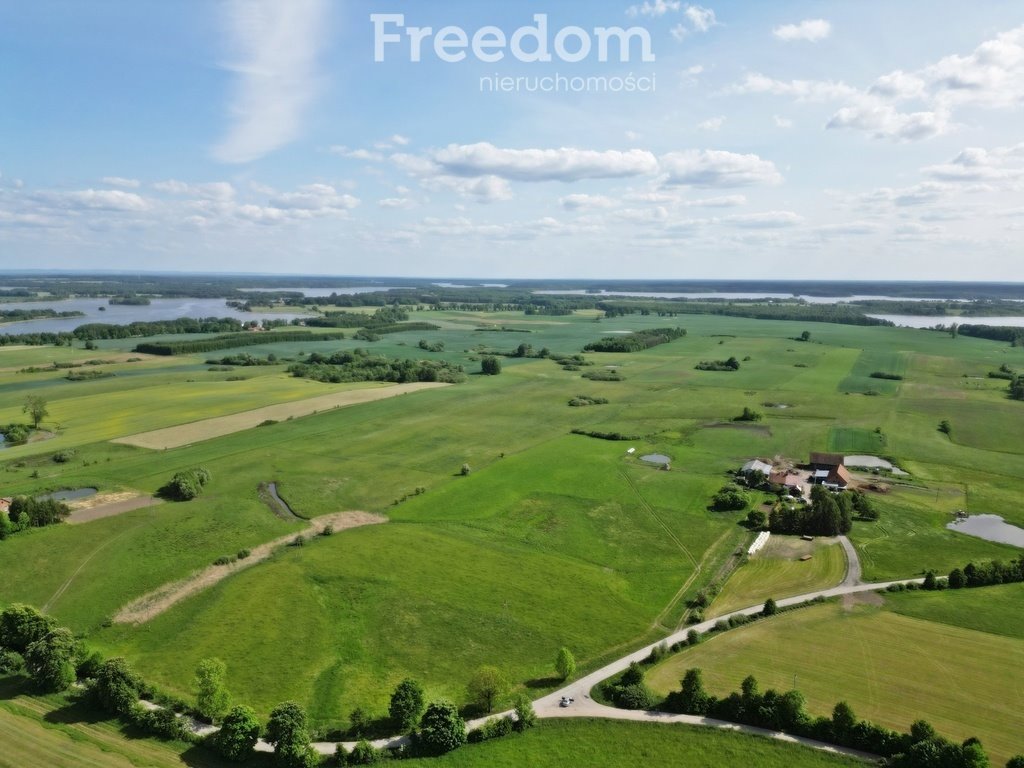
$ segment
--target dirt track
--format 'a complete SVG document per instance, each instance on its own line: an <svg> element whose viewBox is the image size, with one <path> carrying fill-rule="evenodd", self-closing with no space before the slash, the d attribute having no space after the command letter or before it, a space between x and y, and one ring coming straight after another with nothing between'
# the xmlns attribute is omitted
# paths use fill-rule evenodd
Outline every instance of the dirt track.
<svg viewBox="0 0 1024 768"><path fill-rule="evenodd" d="M133 601L119 610L112 620L116 623L131 624L141 624L159 615L181 601L216 584L231 575L267 559L276 549L289 543L298 535L308 539L322 532L327 525L331 525L335 532L362 526L385 523L387 518L379 515L358 511L336 513L316 518L305 531L287 535L252 549L248 557L225 566L209 566L180 581L167 584Z"/></svg>
<svg viewBox="0 0 1024 768"><path fill-rule="evenodd" d="M103 518L114 516L161 503L159 499L149 496L141 496L134 492L123 492L98 495L70 505L72 510L66 522L70 524L80 524Z"/></svg>
<svg viewBox="0 0 1024 768"><path fill-rule="evenodd" d="M427 389L450 386L443 383L412 383L343 391L297 401L268 406L248 411L118 438L111 442L157 450L175 448L253 428L268 420L282 421L290 418L310 415L319 411L371 402Z"/></svg>

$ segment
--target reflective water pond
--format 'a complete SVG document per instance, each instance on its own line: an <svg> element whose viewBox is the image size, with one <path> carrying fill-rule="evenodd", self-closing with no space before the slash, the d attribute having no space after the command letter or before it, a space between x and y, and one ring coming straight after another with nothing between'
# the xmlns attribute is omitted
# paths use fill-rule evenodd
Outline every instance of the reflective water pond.
<svg viewBox="0 0 1024 768"><path fill-rule="evenodd" d="M1005 522L1003 518L997 515L985 514L983 515L974 515L946 524L948 529L963 533L990 541L1024 547L1024 529Z"/></svg>

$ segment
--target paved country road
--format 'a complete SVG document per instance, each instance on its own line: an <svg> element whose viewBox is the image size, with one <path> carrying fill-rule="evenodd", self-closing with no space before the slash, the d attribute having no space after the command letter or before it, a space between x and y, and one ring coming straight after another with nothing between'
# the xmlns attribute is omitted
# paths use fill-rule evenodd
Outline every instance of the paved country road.
<svg viewBox="0 0 1024 768"><path fill-rule="evenodd" d="M648 657L653 649L663 643L670 645L685 640L688 631L707 632L719 621L738 615L753 615L761 612L764 606L760 604L723 615L678 631L661 640L627 655L533 702L538 718L596 718L682 724L716 728L766 737L867 760L878 760L877 756L828 744L811 739L697 716L672 714L663 712L622 710L601 704L590 699L590 690L599 683L626 670L632 662L641 662ZM921 583L924 579L905 579L889 582L866 584L844 584L831 588L776 601L780 607L794 606L821 596L828 598L884 589L892 584ZM378 748L396 747L408 742L408 736L398 736L371 742ZM321 754L333 754L337 745L332 742L317 742L312 746ZM483 724L486 720L512 714L508 711L467 722L467 727L471 730ZM858 580L860 568L854 552L846 582L850 581L855 562ZM272 747L261 740L256 747L260 751L271 751ZM567 707L559 706L562 697L570 697L575 700ZM356 742L344 742L346 748L351 749Z"/></svg>
<svg viewBox="0 0 1024 768"><path fill-rule="evenodd" d="M839 542L843 548L846 554L847 566L846 576L840 586L855 586L861 583L862 574L862 570L858 555L854 546L846 535L838 536Z"/></svg>

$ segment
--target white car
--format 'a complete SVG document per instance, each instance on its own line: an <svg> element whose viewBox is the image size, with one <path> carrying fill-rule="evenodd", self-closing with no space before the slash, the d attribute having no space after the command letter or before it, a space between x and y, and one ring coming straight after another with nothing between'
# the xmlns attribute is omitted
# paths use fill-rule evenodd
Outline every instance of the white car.
<svg viewBox="0 0 1024 768"><path fill-rule="evenodd" d="M574 702L574 698L570 697L562 697L560 700L559 706L563 708L567 707Z"/></svg>

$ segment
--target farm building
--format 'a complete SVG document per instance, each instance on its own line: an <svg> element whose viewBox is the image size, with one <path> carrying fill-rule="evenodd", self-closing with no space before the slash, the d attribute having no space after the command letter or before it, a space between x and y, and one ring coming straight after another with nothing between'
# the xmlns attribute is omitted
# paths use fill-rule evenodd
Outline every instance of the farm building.
<svg viewBox="0 0 1024 768"><path fill-rule="evenodd" d="M809 464L812 470L824 469L828 470L843 465L846 457L842 454L819 452L811 452Z"/></svg>
<svg viewBox="0 0 1024 768"><path fill-rule="evenodd" d="M803 480L799 475L784 471L773 471L769 476L769 482L774 485L778 485L800 492L802 489Z"/></svg>
<svg viewBox="0 0 1024 768"><path fill-rule="evenodd" d="M767 477L771 475L773 468L771 464L762 461L758 459L754 459L744 464L739 472L744 475L749 475L759 471Z"/></svg>
<svg viewBox="0 0 1024 768"><path fill-rule="evenodd" d="M845 458L842 454L822 453L815 452L810 454L811 484L821 485L834 490L842 490L848 487L852 479L844 464Z"/></svg>

